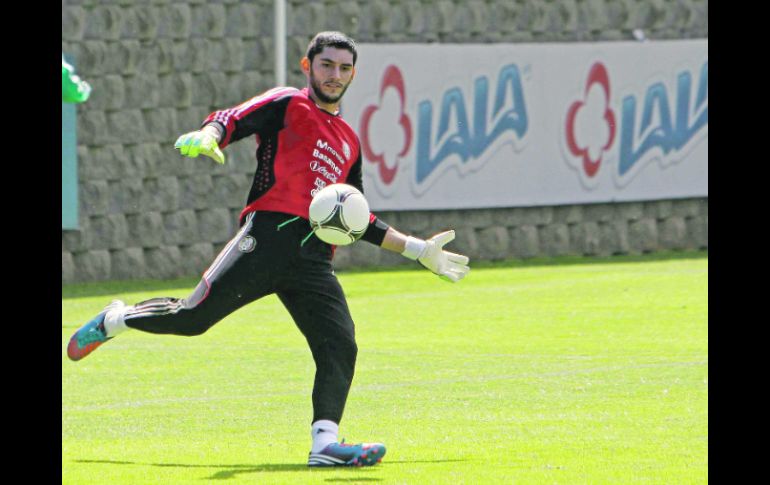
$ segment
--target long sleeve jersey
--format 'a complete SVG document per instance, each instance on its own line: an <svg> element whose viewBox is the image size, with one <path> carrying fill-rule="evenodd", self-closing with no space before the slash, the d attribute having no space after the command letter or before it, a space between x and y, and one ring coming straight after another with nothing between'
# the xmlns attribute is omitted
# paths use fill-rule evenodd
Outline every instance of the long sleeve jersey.
<svg viewBox="0 0 770 485"><path fill-rule="evenodd" d="M216 123L224 130L219 142L220 149L245 137L254 136L258 147L256 151L257 165L246 205L240 215L241 221L252 211L272 211L285 213L308 219L308 208L315 193L326 185L334 183L348 183L363 192L362 173L362 158L359 140L353 129L338 115L329 113L318 107L309 96L307 88L300 90L289 87L279 87L268 91L232 108L215 111L208 116L203 124ZM376 245L381 244L388 226L372 213L369 228L362 238Z"/></svg>

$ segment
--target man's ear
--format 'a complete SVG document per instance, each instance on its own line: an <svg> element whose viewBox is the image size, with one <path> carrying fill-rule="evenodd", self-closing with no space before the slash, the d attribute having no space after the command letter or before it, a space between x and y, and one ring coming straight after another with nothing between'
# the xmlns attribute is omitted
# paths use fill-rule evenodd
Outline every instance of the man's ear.
<svg viewBox="0 0 770 485"><path fill-rule="evenodd" d="M310 61L308 57L303 57L300 61L300 66L303 72L307 75L309 75L310 71Z"/></svg>

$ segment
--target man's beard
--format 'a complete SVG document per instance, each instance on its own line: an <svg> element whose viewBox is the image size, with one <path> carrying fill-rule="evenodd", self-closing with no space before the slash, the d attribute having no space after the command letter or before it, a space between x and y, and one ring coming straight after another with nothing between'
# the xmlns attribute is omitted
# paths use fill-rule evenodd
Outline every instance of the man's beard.
<svg viewBox="0 0 770 485"><path fill-rule="evenodd" d="M339 102L345 93L350 84L344 85L341 91L338 96L332 97L328 96L322 92L321 87L314 75L311 67L310 74L310 80L311 86L316 96L321 102L329 104L333 104Z"/></svg>

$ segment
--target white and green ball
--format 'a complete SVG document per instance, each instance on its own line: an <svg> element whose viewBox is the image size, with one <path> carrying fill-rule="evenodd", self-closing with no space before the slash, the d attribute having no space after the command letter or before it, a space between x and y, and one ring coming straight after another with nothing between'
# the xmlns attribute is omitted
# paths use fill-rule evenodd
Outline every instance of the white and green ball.
<svg viewBox="0 0 770 485"><path fill-rule="evenodd" d="M351 244L360 238L366 231L369 225L370 211L368 203L363 194L353 186L342 183L327 185L315 194L309 208L309 219L314 232L317 237L328 244L342 246Z"/></svg>

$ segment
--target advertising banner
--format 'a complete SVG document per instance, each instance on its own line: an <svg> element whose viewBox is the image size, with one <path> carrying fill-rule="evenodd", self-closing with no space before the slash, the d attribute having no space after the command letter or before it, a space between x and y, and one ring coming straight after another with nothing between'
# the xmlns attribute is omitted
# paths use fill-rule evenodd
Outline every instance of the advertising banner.
<svg viewBox="0 0 770 485"><path fill-rule="evenodd" d="M355 78L343 100L342 114L361 137L366 195L373 210L413 210L528 206L697 197L708 196L708 42L704 40L637 42L460 45L448 44L360 44Z"/></svg>

